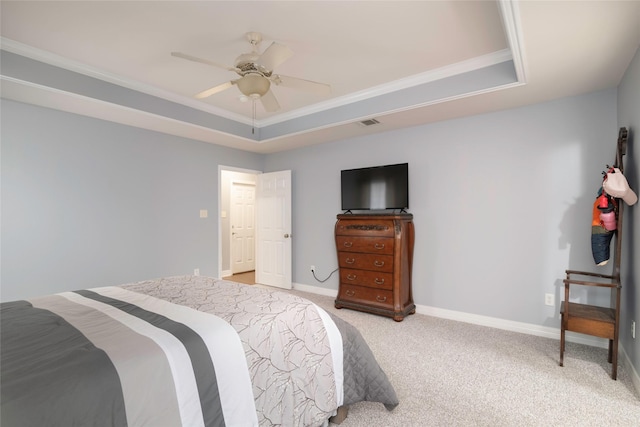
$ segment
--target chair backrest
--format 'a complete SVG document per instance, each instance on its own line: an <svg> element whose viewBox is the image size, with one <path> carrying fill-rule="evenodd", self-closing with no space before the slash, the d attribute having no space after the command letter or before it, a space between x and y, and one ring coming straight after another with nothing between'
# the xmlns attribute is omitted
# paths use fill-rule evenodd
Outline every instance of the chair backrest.
<svg viewBox="0 0 640 427"><path fill-rule="evenodd" d="M615 243L613 259L613 281L620 283L620 267L621 261L623 220L624 202L618 198L617 203L618 208L617 225L615 233ZM616 154L614 166L624 173L624 163L623 158L626 153L628 132L625 127L620 128L619 133L616 150Z"/></svg>

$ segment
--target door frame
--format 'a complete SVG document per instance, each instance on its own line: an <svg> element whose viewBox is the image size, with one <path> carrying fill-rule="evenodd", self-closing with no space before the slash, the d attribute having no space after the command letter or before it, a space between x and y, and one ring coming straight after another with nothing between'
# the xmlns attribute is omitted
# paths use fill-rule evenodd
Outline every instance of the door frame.
<svg viewBox="0 0 640 427"><path fill-rule="evenodd" d="M256 175L262 174L262 171L223 165L218 165L218 210L217 214L218 222L218 268L217 277L222 278L223 269L222 267L223 243L222 234L222 218L221 214L222 208L222 175L223 171L244 173ZM256 260L258 255L256 253Z"/></svg>

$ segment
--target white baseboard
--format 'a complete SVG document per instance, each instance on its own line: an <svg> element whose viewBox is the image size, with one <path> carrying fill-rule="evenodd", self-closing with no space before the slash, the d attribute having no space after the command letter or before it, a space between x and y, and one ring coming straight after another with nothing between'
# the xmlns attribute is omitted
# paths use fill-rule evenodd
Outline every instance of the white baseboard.
<svg viewBox="0 0 640 427"><path fill-rule="evenodd" d="M633 365L628 355L621 345L619 352L620 359L624 367L630 374L631 379L635 389L640 394L640 376L639 374Z"/></svg>
<svg viewBox="0 0 640 427"><path fill-rule="evenodd" d="M225 270L227 271L222 271L221 273L221 277L227 277L232 275L232 271L230 270Z"/></svg>
<svg viewBox="0 0 640 427"><path fill-rule="evenodd" d="M416 312L421 314L484 326L515 332L555 339L560 339L560 329L549 327L513 321L485 316L455 311L421 305L416 305ZM607 340L596 337L585 336L581 334L576 334L568 332L566 337L567 341L605 348L609 345Z"/></svg>
<svg viewBox="0 0 640 427"><path fill-rule="evenodd" d="M560 329L490 317L438 308L422 305L416 305L416 313L457 321L515 332L555 339L560 340ZM605 348L608 348L608 340L576 333L567 332L566 339L570 342ZM640 394L640 377L637 372L627 354L622 346L620 346L619 357L621 363L630 374L635 388ZM292 287L296 290L333 297L337 296L338 290L322 288L315 286L294 283Z"/></svg>
<svg viewBox="0 0 640 427"><path fill-rule="evenodd" d="M307 292L321 295L333 297L337 297L338 291L333 289L322 288L315 286L308 285L297 283L292 283L293 289L298 290L303 292Z"/></svg>

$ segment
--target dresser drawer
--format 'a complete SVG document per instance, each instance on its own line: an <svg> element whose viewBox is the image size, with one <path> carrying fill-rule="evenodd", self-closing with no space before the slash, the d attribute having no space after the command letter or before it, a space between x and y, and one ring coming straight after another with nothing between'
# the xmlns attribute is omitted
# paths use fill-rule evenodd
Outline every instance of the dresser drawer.
<svg viewBox="0 0 640 427"><path fill-rule="evenodd" d="M389 272L389 273L393 272L393 256L389 255L383 255L348 252L338 252L339 262L339 268L371 270L374 271Z"/></svg>
<svg viewBox="0 0 640 427"><path fill-rule="evenodd" d="M392 220L385 220L363 219L355 220L342 219L336 226L336 235L371 236L385 236L394 237L394 224Z"/></svg>
<svg viewBox="0 0 640 427"><path fill-rule="evenodd" d="M372 237L350 236L336 236L336 243L339 251L362 252L380 254L386 254L391 255L393 252L394 239L390 237Z"/></svg>
<svg viewBox="0 0 640 427"><path fill-rule="evenodd" d="M393 291L372 288L342 284L341 283L338 299L375 306L378 306L382 308L388 308L393 306Z"/></svg>
<svg viewBox="0 0 640 427"><path fill-rule="evenodd" d="M363 286L373 288L393 290L393 276L391 273L387 273L364 270L340 269L340 283L342 284Z"/></svg>

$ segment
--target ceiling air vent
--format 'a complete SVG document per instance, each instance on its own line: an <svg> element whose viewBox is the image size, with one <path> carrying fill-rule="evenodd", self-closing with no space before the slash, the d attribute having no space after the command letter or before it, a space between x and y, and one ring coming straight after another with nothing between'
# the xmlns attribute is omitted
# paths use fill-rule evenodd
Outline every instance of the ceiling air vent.
<svg viewBox="0 0 640 427"><path fill-rule="evenodd" d="M366 120L365 120L358 122L360 125L366 127L379 124L380 123L378 120L374 119L368 119Z"/></svg>

